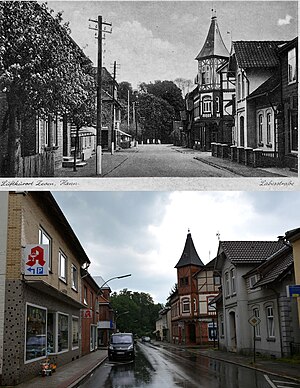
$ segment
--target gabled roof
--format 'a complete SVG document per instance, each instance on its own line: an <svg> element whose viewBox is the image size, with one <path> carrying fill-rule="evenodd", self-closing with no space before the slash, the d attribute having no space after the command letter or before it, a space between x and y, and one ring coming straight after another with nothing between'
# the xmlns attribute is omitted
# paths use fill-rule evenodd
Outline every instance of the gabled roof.
<svg viewBox="0 0 300 388"><path fill-rule="evenodd" d="M229 53L225 45L221 36L219 28L217 22L217 17L213 16L211 20L211 22L207 37L203 46L201 50L195 59L200 60L206 57L216 56L221 57L229 57Z"/></svg>
<svg viewBox="0 0 300 388"><path fill-rule="evenodd" d="M268 94L270 94L280 87L280 76L278 72L274 74L267 80L262 84L247 97L248 100L262 96Z"/></svg>
<svg viewBox="0 0 300 388"><path fill-rule="evenodd" d="M260 279L254 286L254 288L269 284L279 280L279 279L283 278L293 265L293 259L292 248L288 246L284 246L283 248L266 260L263 264L256 268L255 272L260 274Z"/></svg>
<svg viewBox="0 0 300 388"><path fill-rule="evenodd" d="M199 256L195 248L191 235L190 230L187 235L187 236L183 252L180 259L174 268L178 268L186 266L192 265L200 267L204 266L204 265Z"/></svg>
<svg viewBox="0 0 300 388"><path fill-rule="evenodd" d="M279 59L277 54L279 45L280 45L286 42L282 41L233 41L232 44L232 48L234 55L235 53L237 63L240 68L273 68L279 66Z"/></svg>
<svg viewBox="0 0 300 388"><path fill-rule="evenodd" d="M283 247L283 241L220 241L219 245L218 258L222 252L223 252L230 261L234 264L259 264L264 261L273 254ZM218 259L217 257L216 266L218 263Z"/></svg>

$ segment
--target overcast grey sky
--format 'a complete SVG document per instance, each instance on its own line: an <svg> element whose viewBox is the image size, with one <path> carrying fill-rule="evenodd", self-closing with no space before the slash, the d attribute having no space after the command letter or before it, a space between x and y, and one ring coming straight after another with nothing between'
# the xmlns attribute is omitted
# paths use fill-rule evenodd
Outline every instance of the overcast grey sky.
<svg viewBox="0 0 300 388"><path fill-rule="evenodd" d="M277 236L283 235L286 231L300 226L300 196L298 192L54 192L53 194L91 260L90 273L95 276L100 275L106 280L115 276L131 273L131 277L109 282L113 292L125 288L134 291L149 293L156 302L165 303L170 291L176 280L176 272L174 268L182 253L188 230L190 228L193 240L201 260L205 263L216 256L218 245L217 232L219 232L221 240L277 240Z"/></svg>
<svg viewBox="0 0 300 388"><path fill-rule="evenodd" d="M212 13L212 8L216 10L220 30L227 49L230 50L231 40L291 40L297 35L297 1L49 1L48 5L56 11L64 11L63 17L65 21L69 21L72 32L72 36L77 43L96 64L97 52L97 41L94 36L95 31L89 30L89 18L95 19L101 14L104 20L112 23L112 34L106 34L106 38L103 42L103 52L104 64L109 71L115 59L120 65L118 81L129 81L136 89L138 82L148 82L156 80L173 80L179 77L193 80L197 72L197 63L195 59L203 45L209 29Z"/></svg>

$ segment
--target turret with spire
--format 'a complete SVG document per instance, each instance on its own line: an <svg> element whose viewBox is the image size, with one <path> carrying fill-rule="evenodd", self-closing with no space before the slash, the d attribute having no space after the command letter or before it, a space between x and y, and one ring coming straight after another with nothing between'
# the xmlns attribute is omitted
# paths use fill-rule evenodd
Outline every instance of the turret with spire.
<svg viewBox="0 0 300 388"><path fill-rule="evenodd" d="M223 41L217 21L216 11L212 10L213 12L210 24L206 38L196 58L198 65L198 70L195 82L198 86L189 94L189 98L193 106L189 118L191 125L190 124L189 143L193 146L200 150L207 151L211 150L211 143L218 143L231 144L233 120L232 110L228 106L233 106L232 101L235 91L233 79L229 80L229 76L227 71L229 58L229 53Z"/></svg>
<svg viewBox="0 0 300 388"><path fill-rule="evenodd" d="M198 62L198 83L200 88L207 89L214 89L220 87L220 82L217 76L217 68L225 62L229 57L229 53L224 43L218 26L216 13L211 17L211 23L206 39L202 48L199 53L195 58Z"/></svg>
<svg viewBox="0 0 300 388"><path fill-rule="evenodd" d="M179 295L189 295L189 298L192 300L196 298L197 290L197 281L194 277L194 274L199 271L200 268L204 267L204 265L198 254L194 245L190 230L188 232L185 243L183 251L181 256L175 267L177 269L177 273L178 291Z"/></svg>
<svg viewBox="0 0 300 388"><path fill-rule="evenodd" d="M193 265L199 267L205 266L204 265L199 256L196 250L192 239L190 230L188 228L188 233L186 239L185 245L180 259L174 268L178 268L186 266Z"/></svg>

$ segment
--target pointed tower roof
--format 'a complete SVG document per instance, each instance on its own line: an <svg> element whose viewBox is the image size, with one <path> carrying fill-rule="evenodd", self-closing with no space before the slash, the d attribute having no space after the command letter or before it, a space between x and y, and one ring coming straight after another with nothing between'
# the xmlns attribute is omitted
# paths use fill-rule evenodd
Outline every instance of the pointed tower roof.
<svg viewBox="0 0 300 388"><path fill-rule="evenodd" d="M188 232L183 252L180 259L174 268L178 268L186 266L193 265L200 267L204 266L204 265L199 256L195 248L191 235L190 231L188 231Z"/></svg>
<svg viewBox="0 0 300 388"><path fill-rule="evenodd" d="M200 52L195 59L199 60L203 58L212 56L229 57L229 53L223 41L217 22L217 18L218 17L214 16L211 19L211 23L206 40Z"/></svg>

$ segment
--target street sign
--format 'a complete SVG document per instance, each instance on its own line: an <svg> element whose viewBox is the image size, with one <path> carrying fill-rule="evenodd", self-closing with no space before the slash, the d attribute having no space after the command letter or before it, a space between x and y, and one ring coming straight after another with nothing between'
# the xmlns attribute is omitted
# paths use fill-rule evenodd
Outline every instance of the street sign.
<svg viewBox="0 0 300 388"><path fill-rule="evenodd" d="M251 316L253 317L249 318L248 322L254 327L258 325L261 321L258 317L255 316Z"/></svg>
<svg viewBox="0 0 300 388"><path fill-rule="evenodd" d="M287 296L290 297L300 297L300 285L291 285L287 286Z"/></svg>
<svg viewBox="0 0 300 388"><path fill-rule="evenodd" d="M24 265L24 274L27 276L47 276L49 272L49 246L44 244L30 244L25 246L23 259Z"/></svg>

